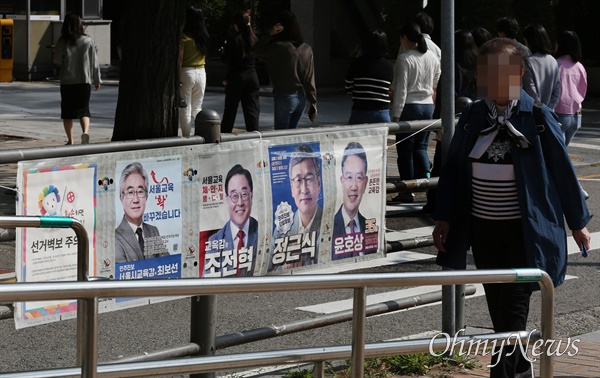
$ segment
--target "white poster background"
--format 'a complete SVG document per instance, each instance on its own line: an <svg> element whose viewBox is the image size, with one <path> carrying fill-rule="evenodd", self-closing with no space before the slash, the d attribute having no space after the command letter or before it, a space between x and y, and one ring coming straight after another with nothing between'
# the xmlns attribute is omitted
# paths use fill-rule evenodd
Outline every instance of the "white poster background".
<svg viewBox="0 0 600 378"><path fill-rule="evenodd" d="M182 205L181 198L181 169L181 156L167 156L169 157L130 160L117 162L115 170L115 208L116 220L115 227L118 227L123 219L123 206L120 199L120 179L121 173L126 166L134 161L142 164L148 176L149 183L148 194L144 216L145 217L151 214L153 219L144 219L144 221L158 228L170 255L181 254L182 223L181 209ZM162 214L166 211L170 215L176 216L166 219L156 219L153 215L158 213Z"/></svg>
<svg viewBox="0 0 600 378"><path fill-rule="evenodd" d="M356 154L361 145L367 157L367 165L365 189L358 210L360 215L373 221L378 230L378 236L385 232L381 219L385 217L385 213L382 214L382 202L385 197L385 171L383 166L384 160L383 161L384 152L381 147L381 138L370 136L362 136L359 138L355 137L334 139L335 167L336 199L335 213L337 213L343 205L342 164L345 150L352 142L355 150L349 154ZM365 233L364 228L360 233ZM379 248L381 244L377 243Z"/></svg>
<svg viewBox="0 0 600 378"><path fill-rule="evenodd" d="M23 182L24 204L22 215L67 216L81 221L88 234L89 246L90 276L95 272L95 187L96 165L76 165L74 166L62 166L52 169L25 169ZM24 228L22 232L22 258L17 259L17 278L19 282L60 281L77 281L77 245L73 229L45 228ZM75 316L76 306L73 305L74 301L38 301L34 302L17 303L15 315L16 328L21 328L30 318L34 324L38 318L62 316L64 318Z"/></svg>
<svg viewBox="0 0 600 378"><path fill-rule="evenodd" d="M222 151L200 156L200 164L202 168L199 174L199 181L202 187L199 193L200 211L200 243L199 247L201 260L200 267L204 270L199 274L205 278L212 275L210 269L206 270L208 259L205 258L210 236L214 239L213 232L217 233L221 230L230 231L231 227L229 209L230 205L225 189L227 176L230 170L238 164L242 169L249 171L252 179L252 193L249 199L245 203L244 207L251 206L249 222L257 224L256 232L249 230L252 234L247 236L248 240L255 240L253 253L254 257L249 271L259 276L261 261L257 258L262 255L257 252L261 247L261 243L263 231L263 222L262 195L264 188L262 181L256 175L257 166L256 145L251 148L246 147L241 149ZM216 271L212 276L226 276L235 271L232 265L215 267ZM213 251L231 250L237 262L237 250L234 245L228 246L216 247ZM214 243L225 244L230 239L229 235ZM220 256L216 261L220 262L224 258ZM237 205L234 211L239 211Z"/></svg>

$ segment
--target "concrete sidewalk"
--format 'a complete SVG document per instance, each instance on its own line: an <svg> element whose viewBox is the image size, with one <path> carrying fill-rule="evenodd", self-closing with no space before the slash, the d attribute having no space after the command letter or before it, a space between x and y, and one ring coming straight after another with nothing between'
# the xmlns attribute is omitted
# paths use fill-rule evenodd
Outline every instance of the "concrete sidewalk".
<svg viewBox="0 0 600 378"><path fill-rule="evenodd" d="M11 83L0 83L0 136L3 148L17 149L33 147L65 145L66 138L60 117L60 101L59 84L55 82L15 82ZM104 82L100 90L93 92L90 100L91 122L90 135L92 143L108 142L111 138L118 95L118 81ZM311 123L305 114L302 118L298 127L318 127L324 125L347 125L352 104L350 96L341 89L324 89L319 92L318 114L315 122ZM259 120L260 130L273 130L273 99L268 88L262 88L260 102L261 111ZM210 87L206 90L203 109L213 109L222 116L225 96L223 88ZM234 128L241 131L245 131L244 119L240 104ZM81 128L75 122L74 133L76 144L80 143Z"/></svg>

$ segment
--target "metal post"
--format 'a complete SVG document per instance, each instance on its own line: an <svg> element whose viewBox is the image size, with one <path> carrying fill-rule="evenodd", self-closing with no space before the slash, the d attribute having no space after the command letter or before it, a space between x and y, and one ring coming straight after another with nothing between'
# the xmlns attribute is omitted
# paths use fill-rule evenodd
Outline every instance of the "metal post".
<svg viewBox="0 0 600 378"><path fill-rule="evenodd" d="M97 359L95 342L97 336L91 334L91 330L88 326L90 322L96 322L93 327L95 332L97 329L97 319L95 314L89 315L94 305L95 301L77 300L77 364L82 366L82 373L86 376L95 377L96 370L95 363L93 366L89 365L90 361L86 361L91 353L95 362ZM74 219L67 218L71 220L71 227L75 231L77 238L77 282L83 282L88 281L89 275L89 243L87 233L82 223ZM51 228L54 223L51 216L46 221ZM89 348L91 340L94 342L93 347ZM84 345L88 345L88 349L84 349ZM87 367L87 370L83 367Z"/></svg>
<svg viewBox="0 0 600 378"><path fill-rule="evenodd" d="M366 314L366 287L363 287L354 289L353 308L352 335L352 346L351 369L351 378L362 378L364 371L364 353Z"/></svg>
<svg viewBox="0 0 600 378"><path fill-rule="evenodd" d="M325 378L324 363L323 361L319 361L315 363L313 369L313 374L315 378Z"/></svg>
<svg viewBox="0 0 600 378"><path fill-rule="evenodd" d="M550 340L554 340L555 335L554 312L554 286L550 277L546 272L542 272L542 276L540 281L538 281L540 286L542 303L541 316L541 333L543 341ZM553 372L552 355L546 352L548 347L545 341L542 346L542 354L540 360L540 377L545 378L553 378Z"/></svg>
<svg viewBox="0 0 600 378"><path fill-rule="evenodd" d="M70 217L18 216L12 216L8 217L0 217L0 222L4 223L10 226L17 227L54 228L72 228L77 237L77 282L84 282L89 280L89 241L87 233L83 224L79 221ZM97 352L97 312L96 314L97 298L93 299L83 300L77 300L77 345L76 360L78 365L82 366L82 374L86 377L96 377Z"/></svg>
<svg viewBox="0 0 600 378"><path fill-rule="evenodd" d="M466 328L464 312L465 304L465 284L455 285L455 332L458 332L460 336L464 335L464 331L460 331Z"/></svg>
<svg viewBox="0 0 600 378"><path fill-rule="evenodd" d="M31 81L31 61L30 63L31 55L31 47L30 49L31 41L31 0L27 0L26 7L26 47L25 52L26 50L26 67L27 81Z"/></svg>
<svg viewBox="0 0 600 378"><path fill-rule="evenodd" d="M95 378L97 375L97 366L98 360L97 356L98 320L97 297L84 300L78 300L78 324L84 327L86 339L82 340L78 337L78 342L85 342L86 348L78 353L82 359L81 363L82 377L87 378ZM79 344L78 349L80 349L83 344ZM80 335L81 331L78 331L78 335ZM80 323L80 317L82 318Z"/></svg>
<svg viewBox="0 0 600 378"><path fill-rule="evenodd" d="M441 161L444 162L447 154L454 131L455 107L454 90L455 86L454 67L454 0L441 1L441 12L444 16L441 20L441 31L442 39L441 43L442 57L442 93L436 94L442 96L441 107L441 114L443 134L442 143L442 152ZM456 287L446 285L442 287L442 331L448 334L454 335L456 331Z"/></svg>
<svg viewBox="0 0 600 378"><path fill-rule="evenodd" d="M442 331L445 333L453 336L456 332L456 304L455 299L456 291L455 285L442 285Z"/></svg>
<svg viewBox="0 0 600 378"><path fill-rule="evenodd" d="M442 164L445 160L454 131L455 109L455 82L454 67L455 63L454 50L454 0L441 1L441 12L444 16L441 20L441 32L442 38L441 42L442 60L442 75L440 80L442 80L442 93L438 93L437 96L442 96L441 107L441 115L443 135L442 144Z"/></svg>
<svg viewBox="0 0 600 378"><path fill-rule="evenodd" d="M191 342L199 345L201 350L199 355L206 356L211 356L215 354L216 322L216 295L204 295L191 298L190 340ZM197 374L191 374L189 378L215 378L215 373L213 372Z"/></svg>

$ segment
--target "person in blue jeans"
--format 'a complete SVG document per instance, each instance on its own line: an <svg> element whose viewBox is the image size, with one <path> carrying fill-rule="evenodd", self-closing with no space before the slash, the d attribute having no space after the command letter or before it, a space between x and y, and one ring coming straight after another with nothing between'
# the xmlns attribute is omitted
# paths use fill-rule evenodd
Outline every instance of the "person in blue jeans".
<svg viewBox="0 0 600 378"><path fill-rule="evenodd" d="M440 62L433 52L429 50L424 37L416 23L411 22L404 25L400 31L402 45L406 51L398 57L394 71L393 98L391 108L391 117L393 122L431 119L433 114L435 90L437 86L441 72ZM427 152L430 131L420 131L414 135L403 133L396 134L396 146L398 157L397 163L401 179L406 180L429 177L430 164ZM397 202L414 202L413 192L407 191L398 194L392 201Z"/></svg>
<svg viewBox="0 0 600 378"><path fill-rule="evenodd" d="M391 121L389 110L390 99L389 92L393 76L393 65L385 57L387 49L387 36L382 30L374 30L364 38L361 48L360 55L351 62L345 80L345 89L347 93L351 94L353 103L349 124L377 123Z"/></svg>
<svg viewBox="0 0 600 378"><path fill-rule="evenodd" d="M254 46L253 51L256 57L266 63L266 68L271 80L274 96L274 126L276 130L283 129L296 128L308 103L308 117L312 123L317 115L317 103L313 54L312 48L304 42L302 33L298 22L294 14L289 11L283 11L278 16L275 23L271 28L268 34L262 37Z"/></svg>

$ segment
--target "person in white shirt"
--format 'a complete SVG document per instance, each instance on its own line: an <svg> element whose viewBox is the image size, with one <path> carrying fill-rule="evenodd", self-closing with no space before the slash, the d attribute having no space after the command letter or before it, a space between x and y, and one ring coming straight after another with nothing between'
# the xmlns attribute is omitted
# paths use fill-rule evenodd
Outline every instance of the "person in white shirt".
<svg viewBox="0 0 600 378"><path fill-rule="evenodd" d="M403 26L400 32L402 44L407 51L396 60L391 113L392 122L431 119L433 114L435 92L441 73L441 65L439 59L428 48L424 37L416 23L408 23ZM407 180L428 177L430 170L430 164L427 152L429 137L429 131L423 131L413 135L409 133L396 133L396 147L398 154L397 162L401 180ZM391 201L398 202L414 202L413 192L407 191L399 194Z"/></svg>

